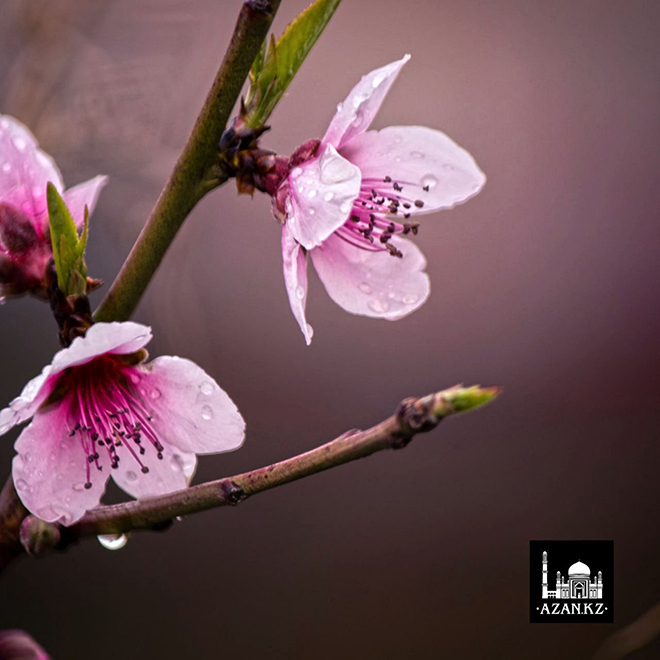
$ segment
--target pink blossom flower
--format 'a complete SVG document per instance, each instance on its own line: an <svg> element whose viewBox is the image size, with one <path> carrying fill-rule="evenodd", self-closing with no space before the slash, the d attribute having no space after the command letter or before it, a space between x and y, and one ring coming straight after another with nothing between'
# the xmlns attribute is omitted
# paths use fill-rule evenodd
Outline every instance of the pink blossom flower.
<svg viewBox="0 0 660 660"><path fill-rule="evenodd" d="M151 339L151 328L132 322L94 324L68 347L58 352L41 374L28 383L19 397L0 413L0 435L29 418L33 418L15 442L16 455L13 462L13 477L16 490L25 506L42 520L70 525L99 503L109 476L126 492L136 498L154 496L186 488L196 468L196 455L236 450L244 440L244 421L233 402L211 377L191 361L175 357L160 357L143 365L147 353L143 348Z"/></svg>
<svg viewBox="0 0 660 660"><path fill-rule="evenodd" d="M92 213L100 192L108 178L100 175L65 191L62 177L53 159L38 147L36 139L25 126L12 117L0 115L0 298L30 293L44 297L42 282L47 264L52 255L46 193L47 182L51 182L61 194L78 226L83 224L85 205Z"/></svg>
<svg viewBox="0 0 660 660"><path fill-rule="evenodd" d="M312 329L305 317L307 286L306 262L309 255L330 297L346 311L356 314L391 320L400 319L420 307L429 296L429 279L424 270L427 262L420 250L401 235L417 232L416 216L452 207L477 194L485 182L485 177L470 154L440 131L418 126L393 126L377 131L367 130L401 68L410 58L406 57L366 74L340 105L322 140L307 142L291 157L287 174L273 198L273 212L283 222L282 243L285 282L291 308L309 345L312 338Z"/></svg>

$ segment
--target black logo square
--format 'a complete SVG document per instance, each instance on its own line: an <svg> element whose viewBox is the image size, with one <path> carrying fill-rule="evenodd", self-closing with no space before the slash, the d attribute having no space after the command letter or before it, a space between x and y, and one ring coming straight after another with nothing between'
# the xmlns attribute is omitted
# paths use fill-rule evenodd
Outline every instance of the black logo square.
<svg viewBox="0 0 660 660"><path fill-rule="evenodd" d="M613 541L585 540L555 540L551 541L530 541L530 623L612 623L614 619L614 596Z"/></svg>

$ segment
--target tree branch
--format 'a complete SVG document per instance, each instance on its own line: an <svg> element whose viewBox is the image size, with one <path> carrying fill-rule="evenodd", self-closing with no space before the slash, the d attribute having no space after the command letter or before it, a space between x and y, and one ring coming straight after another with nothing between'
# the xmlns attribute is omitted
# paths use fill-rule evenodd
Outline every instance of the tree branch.
<svg viewBox="0 0 660 660"><path fill-rule="evenodd" d="M130 317L173 240L188 215L205 194L228 179L221 171L212 172L218 158L219 141L254 60L267 34L281 0L249 0L243 4L233 35L222 63L195 125L163 191L121 270L95 314L95 321L124 321Z"/></svg>
<svg viewBox="0 0 660 660"><path fill-rule="evenodd" d="M102 506L90 511L77 523L69 527L48 524L28 515L21 528L21 543L29 554L39 556L53 549L62 550L84 537L127 533L139 530L161 530L177 517L229 505L236 505L248 497L386 449L397 449L405 447L415 435L432 430L446 417L471 410L486 404L499 394L500 388L461 387L457 386L419 399L412 398L402 401L394 415L366 431L351 431L313 450L271 465L237 475L194 486L167 495L109 506Z"/></svg>

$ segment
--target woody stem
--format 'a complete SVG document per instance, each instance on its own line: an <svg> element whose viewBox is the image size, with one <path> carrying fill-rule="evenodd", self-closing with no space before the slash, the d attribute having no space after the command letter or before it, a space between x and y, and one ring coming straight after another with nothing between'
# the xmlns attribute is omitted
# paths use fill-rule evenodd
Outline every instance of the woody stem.
<svg viewBox="0 0 660 660"><path fill-rule="evenodd" d="M219 142L253 62L267 34L281 0L248 0L243 4L227 51L205 102L182 152L151 214L120 271L95 314L95 321L125 321L131 316L165 254L185 220L195 206L208 192L227 181L228 176L218 164Z"/></svg>

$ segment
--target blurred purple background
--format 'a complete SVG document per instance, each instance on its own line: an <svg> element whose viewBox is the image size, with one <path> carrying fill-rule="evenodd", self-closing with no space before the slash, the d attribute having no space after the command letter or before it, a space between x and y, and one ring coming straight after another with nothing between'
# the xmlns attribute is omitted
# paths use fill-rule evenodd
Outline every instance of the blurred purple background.
<svg viewBox="0 0 660 660"><path fill-rule="evenodd" d="M288 155L301 141L322 135L337 105L362 74L409 51L412 55L374 125L417 124L440 128L472 153L489 178L483 193L463 206L425 219L417 242L429 258L432 298L421 310L396 324L350 316L332 303L313 274L307 315L317 334L308 349L288 308L282 277L279 232L265 197L237 197L232 183L206 198L183 229L135 317L156 330L151 354L180 354L195 360L218 379L248 419L248 439L241 452L202 459L196 481L240 472L311 448L352 427L366 427L390 414L401 399L460 383L502 384L507 392L495 405L421 436L403 452L384 453L264 494L236 508L193 516L163 534L137 534L117 553L90 541L66 554L12 566L0 589L0 628L23 627L57 658L390 658L587 658L606 637L660 600L658 397L660 393L658 239L660 147L660 3L642 0L585 2L345 0L273 117L263 145ZM0 29L0 112L15 115L30 126L58 162L69 185L101 172L112 177L94 216L88 262L92 274L111 282L160 191L215 73L241 3L233 0L58 0L4 0ZM615 625L529 625L528 543L537 539L611 539L615 540ZM0 403L8 402L57 350L54 324L46 307L26 298L0 308ZM275 25L276 34L306 5L305 0L283 0ZM0 464L9 471L14 435L1 440ZM656 658L660 652L658 640L633 657Z"/></svg>

